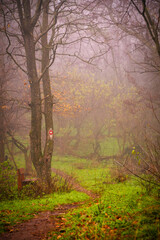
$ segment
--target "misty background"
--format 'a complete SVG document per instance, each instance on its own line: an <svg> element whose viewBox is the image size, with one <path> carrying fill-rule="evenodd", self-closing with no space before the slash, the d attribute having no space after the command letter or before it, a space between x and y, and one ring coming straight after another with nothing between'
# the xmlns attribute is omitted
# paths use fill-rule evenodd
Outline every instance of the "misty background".
<svg viewBox="0 0 160 240"><path fill-rule="evenodd" d="M54 136L53 165L55 155L70 155L88 158L99 161L115 159L133 171L146 171L150 169L159 179L160 167L159 159L160 147L160 37L160 1L139 1L135 0L127 1L110 0L106 1L80 0L76 1L68 0L65 1L48 1L48 6L46 12L42 12L45 8L45 0L42 6L38 19L33 30L35 49L35 60L40 92L42 119L40 123L41 129L41 148L45 147L48 132L45 120L46 113L44 114L46 96L43 91L43 85L42 48L48 49L48 62L47 69L49 75L51 92L53 102L52 111ZM30 149L33 143L33 138L30 142L32 123L31 119L32 99L32 84L28 64L31 58L26 53L26 40L21 19L19 7L21 7L25 18L25 1L1 1L1 10L0 17L1 27L0 50L1 54L0 59L0 137L0 146L1 162L8 155L15 164L15 157L30 159L35 158L32 149L30 155ZM30 1L31 19L36 15L36 8L40 1ZM45 14L48 14L47 32L42 31ZM44 41L48 41L47 45L40 41L46 33L47 37ZM141 157L137 157L137 153L141 153ZM130 157L126 159L127 152ZM131 153L135 150L135 155Z"/></svg>

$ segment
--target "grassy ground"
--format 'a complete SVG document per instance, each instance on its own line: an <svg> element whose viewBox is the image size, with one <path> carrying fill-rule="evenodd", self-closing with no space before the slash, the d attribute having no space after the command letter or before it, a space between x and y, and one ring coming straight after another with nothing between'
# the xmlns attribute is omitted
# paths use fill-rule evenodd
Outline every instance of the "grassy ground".
<svg viewBox="0 0 160 240"><path fill-rule="evenodd" d="M100 193L100 198L96 200L90 200L82 207L73 211L62 218L59 218L59 228L55 231L49 234L51 239L132 239L148 239L152 240L160 238L160 202L156 191L153 186L150 191L150 195L144 190L136 180L132 178L122 183L118 183L115 181L116 177L111 171L111 163L99 163L95 161L66 156L67 157L54 157L52 166L76 177L80 184L93 191ZM57 193L32 200L19 200L0 202L0 227L2 232L7 225L11 226L19 222L32 218L34 214L40 211L53 210L56 205L83 201L90 198L86 194L73 191L66 193Z"/></svg>
<svg viewBox="0 0 160 240"><path fill-rule="evenodd" d="M97 200L93 202L93 201L79 209L77 209L71 213L67 214L65 219L61 219L60 224L61 227L57 231L50 234L50 239L130 239L149 239L151 240L160 238L160 201L158 197L157 190L154 191L154 187L153 185L150 191L150 196L136 179L132 178L122 183L116 183L111 176L111 172L109 171L110 165L100 164L83 159L73 159L69 157L64 157L54 162L54 166L69 173L74 173L80 183L87 188L101 193L101 197Z"/></svg>
<svg viewBox="0 0 160 240"><path fill-rule="evenodd" d="M102 196L97 200L86 205L79 209L75 210L71 213L67 214L65 218L61 220L60 225L64 226L58 230L60 231L50 233L51 239L118 239L148 239L152 240L156 239L158 240L160 236L160 203L157 199L152 196L149 196L142 192L140 186L137 186L137 182L133 180L126 183L112 184L108 185L105 190Z"/></svg>
<svg viewBox="0 0 160 240"><path fill-rule="evenodd" d="M34 199L20 200L6 201L0 202L0 232L3 232L6 226L12 226L16 224L32 218L33 218L35 213L42 211L50 210L54 210L55 206L61 204L72 203L76 202L83 201L90 198L86 195L86 194L74 191L72 191L68 193L58 193L47 195L41 198Z"/></svg>
<svg viewBox="0 0 160 240"><path fill-rule="evenodd" d="M71 175L75 177L80 183L83 186L87 189L98 192L102 190L104 186L104 182L109 181L110 181L111 175L110 177L110 172L107 164L105 163L100 163L96 161L93 161L86 159L77 158L73 157L68 156L64 157L60 157L53 160L52 165L55 168L62 170Z"/></svg>

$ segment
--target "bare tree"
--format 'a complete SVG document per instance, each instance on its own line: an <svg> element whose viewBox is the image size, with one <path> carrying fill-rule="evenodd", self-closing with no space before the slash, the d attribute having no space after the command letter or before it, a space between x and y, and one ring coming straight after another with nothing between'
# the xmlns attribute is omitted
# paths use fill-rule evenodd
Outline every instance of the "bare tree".
<svg viewBox="0 0 160 240"><path fill-rule="evenodd" d="M159 166L160 164L158 159L159 153L159 105L160 96L158 91L160 84L159 80L160 64L160 2L156 0L150 1L143 0L139 1L138 0L124 1L118 1L110 0L107 5L105 1L101 1L101 4L106 7L102 14L103 18L108 23L110 22L115 28L120 30L124 41L125 39L129 39L129 44L131 51L128 50L128 55L131 61L137 64L136 66L136 70L125 68L129 70L133 71L127 74L129 80L137 89L141 104L144 110L141 110L141 118L145 118L144 125L141 130L143 137L143 142L135 136L135 141L140 144L146 154L142 159L144 164L148 164L148 168L152 174L156 176L157 180L159 181ZM133 101L133 106L136 105L136 101ZM140 76L139 73L143 73L144 74ZM127 40L126 43L126 49L127 47ZM142 123L141 119L138 120ZM148 77L148 83L146 80Z"/></svg>
<svg viewBox="0 0 160 240"><path fill-rule="evenodd" d="M31 158L39 178L50 184L51 176L51 161L53 149L53 139L49 138L49 129L53 129L52 109L53 105L50 83L49 69L55 61L55 56L68 55L73 56L85 61L85 56L80 57L80 51L71 53L67 49L64 53L64 46L72 46L73 51L76 42L81 50L81 40L91 39L89 41L94 41L94 34L90 32L87 36L86 33L89 28L85 25L86 17L84 13L86 5L82 2L78 3L78 1L73 2L69 0L63 0L59 1L51 0L38 0L32 1L25 0L5 1L1 0L1 16L3 24L1 30L6 37L8 44L6 48L6 52L14 62L27 76L30 87L31 101L29 105L31 112L31 127L30 136ZM42 149L41 135L42 129L42 117L43 113L45 118L45 127L46 137L44 149ZM93 62L93 56L87 59L86 62ZM41 81L43 84L43 91L41 88ZM100 50L100 55L104 54ZM95 54L94 49L93 52Z"/></svg>

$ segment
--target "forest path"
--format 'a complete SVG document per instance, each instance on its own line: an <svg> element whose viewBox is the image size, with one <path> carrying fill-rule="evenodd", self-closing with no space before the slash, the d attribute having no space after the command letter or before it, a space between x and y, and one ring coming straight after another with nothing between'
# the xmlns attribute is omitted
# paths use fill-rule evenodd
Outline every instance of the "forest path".
<svg viewBox="0 0 160 240"><path fill-rule="evenodd" d="M53 211L46 211L35 214L34 218L25 222L16 225L10 228L9 231L4 233L0 235L0 240L44 240L51 239L47 236L50 231L56 231L54 232L60 231L64 224L65 218L64 218L66 213L78 207L83 205L86 201L82 202L80 202L69 204L57 205L59 206L55 207ZM81 186L75 179L75 178L71 176L60 170L52 168L52 171L63 178L72 185L72 188L78 191L83 192L90 196L93 200L94 199L98 197L97 195Z"/></svg>
<svg viewBox="0 0 160 240"><path fill-rule="evenodd" d="M76 190L77 191L82 192L86 194L92 198L94 199L99 197L100 196L96 194L91 191L86 189L79 184L75 178L62 171L58 169L52 168L52 171L56 174L60 176L66 180L66 182L70 183L72 187L72 189Z"/></svg>

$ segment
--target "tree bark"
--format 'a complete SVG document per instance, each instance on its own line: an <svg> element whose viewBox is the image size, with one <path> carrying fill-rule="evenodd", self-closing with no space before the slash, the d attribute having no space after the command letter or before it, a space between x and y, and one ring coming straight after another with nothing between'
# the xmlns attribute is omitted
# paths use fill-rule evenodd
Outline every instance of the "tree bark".
<svg viewBox="0 0 160 240"><path fill-rule="evenodd" d="M41 178L42 176L41 171L41 167L43 164L41 146L41 123L42 119L41 102L40 88L40 84L38 80L36 65L35 56L35 49L33 37L32 32L31 32L25 36L25 47L27 59L27 68L31 91L31 130L30 134L31 148L31 158L37 172L38 177Z"/></svg>
<svg viewBox="0 0 160 240"><path fill-rule="evenodd" d="M32 164L30 154L28 156L28 153L29 147L27 147L18 140L8 131L9 132L7 132L10 137L11 137L12 141L13 144L19 149L23 152L25 161L25 173L28 175L30 175L32 171ZM14 156L13 158L14 155L12 150L10 150L8 142L7 143L8 150L10 154L15 166L16 166L16 170L17 168L17 167L14 160Z"/></svg>
<svg viewBox="0 0 160 240"><path fill-rule="evenodd" d="M31 175L32 171L32 166L31 157L29 153L28 155L26 150L24 153L25 161L25 174L27 175Z"/></svg>
<svg viewBox="0 0 160 240"><path fill-rule="evenodd" d="M41 167L43 164L41 146L41 123L42 119L41 102L40 85L40 82L38 78L36 63L35 52L35 46L33 34L33 30L36 23L36 21L34 21L34 26L33 23L33 17L31 21L31 10L30 1L23 0L23 7L21 4L20 0L17 0L18 11L21 24L21 31L23 36L26 56L27 63L27 67L28 79L30 84L31 94L31 129L30 133L31 159L33 163L39 178L42 178ZM37 11L35 16L38 16L38 10L40 15L40 7Z"/></svg>
<svg viewBox="0 0 160 240"><path fill-rule="evenodd" d="M3 59L0 59L0 162L4 162L5 158L5 132L4 115L4 109L5 105L4 100L4 84L5 76L3 63Z"/></svg>
<svg viewBox="0 0 160 240"><path fill-rule="evenodd" d="M53 143L54 143L53 139L54 138L50 139L49 134L49 130L52 129L53 131L53 120L52 116L53 108L53 102L50 83L49 69L45 68L49 65L49 49L47 39L48 34L44 34L42 37L41 41L42 45L42 72L46 69L46 70L42 78L43 85L44 103L44 116L45 124L46 138L43 156L43 170L46 182L47 182L49 186L50 182L51 176L51 162L53 150ZM48 1L44 3L43 8L42 32L43 32L47 29L48 25Z"/></svg>

